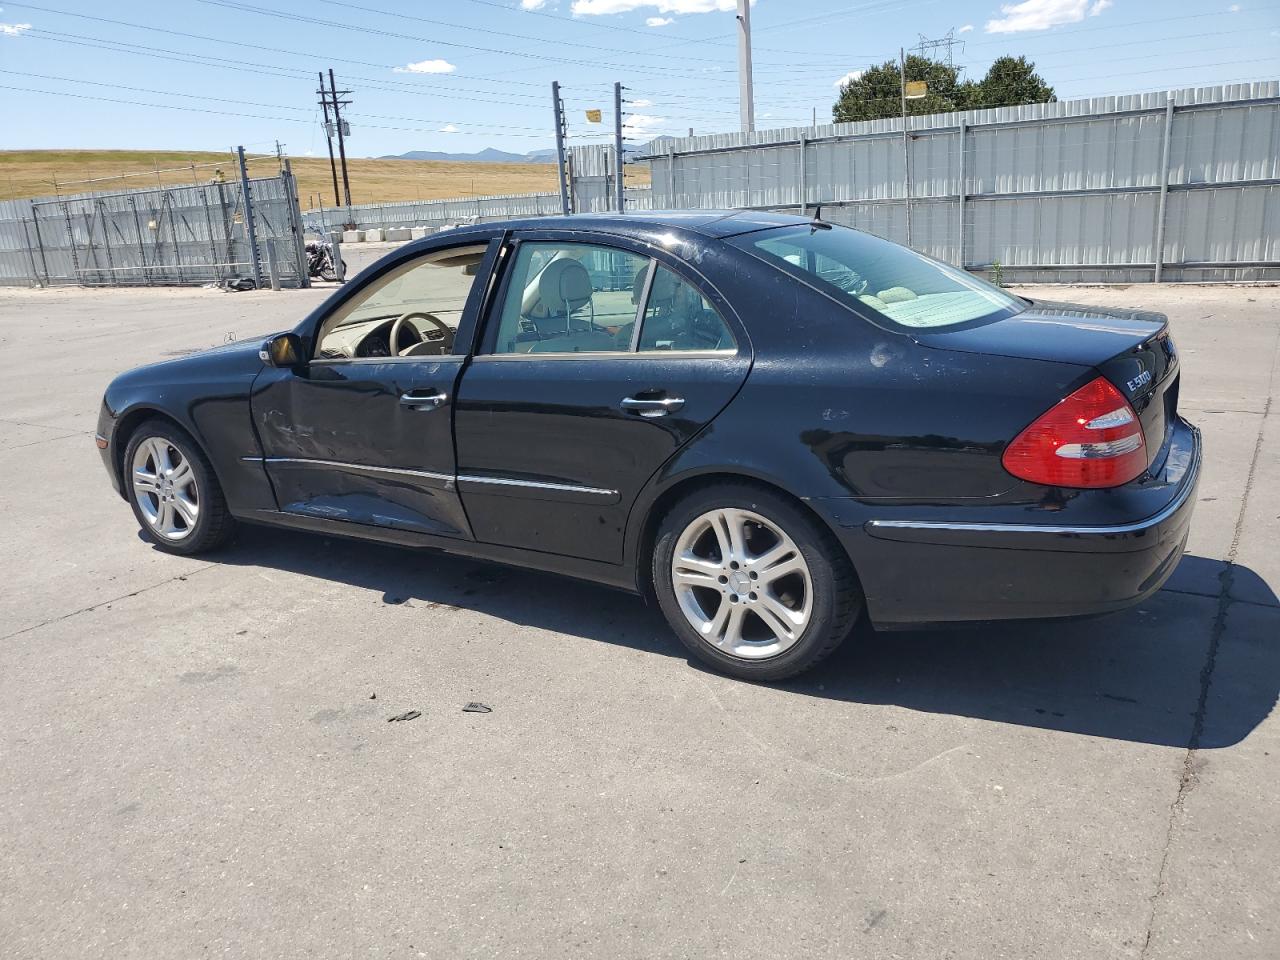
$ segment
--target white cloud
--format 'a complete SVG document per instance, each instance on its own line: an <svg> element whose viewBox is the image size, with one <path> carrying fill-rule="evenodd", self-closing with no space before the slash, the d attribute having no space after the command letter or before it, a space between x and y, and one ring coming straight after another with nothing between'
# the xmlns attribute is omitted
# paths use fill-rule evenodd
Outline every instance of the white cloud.
<svg viewBox="0 0 1280 960"><path fill-rule="evenodd" d="M1079 22L1087 16L1096 16L1112 5L1112 0L1057 0L1025 0L1020 3L1001 6L1002 18L989 20L984 27L986 33L1012 33L1043 30L1062 24Z"/></svg>
<svg viewBox="0 0 1280 960"><path fill-rule="evenodd" d="M654 128L659 127L666 122L666 118L656 116L640 114L627 115L623 125L624 135L648 136Z"/></svg>
<svg viewBox="0 0 1280 960"><path fill-rule="evenodd" d="M652 7L660 14L691 14L735 11L737 6L736 0L573 0L571 11L575 16L589 16L619 14Z"/></svg>
<svg viewBox="0 0 1280 960"><path fill-rule="evenodd" d="M1235 13L1241 12L1242 7L1238 4L1231 4L1228 8L1228 12Z"/></svg>
<svg viewBox="0 0 1280 960"><path fill-rule="evenodd" d="M963 34L974 30L973 24L966 24L958 29L957 34Z"/></svg>
<svg viewBox="0 0 1280 960"><path fill-rule="evenodd" d="M439 132L448 133L455 133L459 132L459 128L456 126L450 123L441 128Z"/></svg>
<svg viewBox="0 0 1280 960"><path fill-rule="evenodd" d="M547 5L547 0L521 0L520 5L521 9L528 11L538 10L541 9Z"/></svg>
<svg viewBox="0 0 1280 960"><path fill-rule="evenodd" d="M0 35L15 37L30 29L32 25L28 23L0 23Z"/></svg>
<svg viewBox="0 0 1280 960"><path fill-rule="evenodd" d="M455 65L443 59L433 59L409 63L402 67L395 67L393 72L402 73L429 74L445 74L453 72L457 69Z"/></svg>
<svg viewBox="0 0 1280 960"><path fill-rule="evenodd" d="M848 73L838 79L833 85L836 89L840 89L849 83L858 80L864 74L865 70L856 70Z"/></svg>
<svg viewBox="0 0 1280 960"><path fill-rule="evenodd" d="M645 22L647 27L656 28L666 26L674 23L674 18L668 17L648 17Z"/></svg>
<svg viewBox="0 0 1280 960"><path fill-rule="evenodd" d="M629 101L631 106L638 108L644 108L653 106L653 101L646 99L638 99L633 101Z"/></svg>

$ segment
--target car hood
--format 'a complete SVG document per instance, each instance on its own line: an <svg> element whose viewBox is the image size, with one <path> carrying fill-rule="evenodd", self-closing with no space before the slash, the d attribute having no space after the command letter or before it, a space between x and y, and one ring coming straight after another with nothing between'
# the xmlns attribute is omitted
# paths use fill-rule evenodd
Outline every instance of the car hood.
<svg viewBox="0 0 1280 960"><path fill-rule="evenodd" d="M148 384L162 384L184 381L246 377L251 380L265 365L258 354L264 343L272 334L247 338L132 369L118 376L112 383L112 388Z"/></svg>
<svg viewBox="0 0 1280 960"><path fill-rule="evenodd" d="M1167 316L1156 312L1098 307L1048 301L1032 301L1028 309L1012 317L964 329L914 330L911 335L919 344L938 349L1095 366L1160 335L1167 328Z"/></svg>

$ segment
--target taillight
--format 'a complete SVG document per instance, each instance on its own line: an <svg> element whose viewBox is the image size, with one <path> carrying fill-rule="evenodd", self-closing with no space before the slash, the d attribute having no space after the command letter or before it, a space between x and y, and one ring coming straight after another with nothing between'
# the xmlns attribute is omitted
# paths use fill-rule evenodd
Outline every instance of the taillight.
<svg viewBox="0 0 1280 960"><path fill-rule="evenodd" d="M1082 488L1107 488L1127 483L1141 474L1146 466L1145 438L1137 414L1125 398L1108 380L1100 376L1062 400L1021 432L1005 450L1002 459L1005 469L1018 478L1042 485Z"/></svg>

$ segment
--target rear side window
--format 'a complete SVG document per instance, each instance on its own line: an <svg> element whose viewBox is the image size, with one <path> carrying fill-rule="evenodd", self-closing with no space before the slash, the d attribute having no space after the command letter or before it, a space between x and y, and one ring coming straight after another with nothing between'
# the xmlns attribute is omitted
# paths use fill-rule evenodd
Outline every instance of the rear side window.
<svg viewBox="0 0 1280 960"><path fill-rule="evenodd" d="M584 353L627 352L631 349L637 312L637 297L648 271L650 258L599 245L573 243L526 242L519 245L493 345L493 353Z"/></svg>
<svg viewBox="0 0 1280 960"><path fill-rule="evenodd" d="M941 328L1005 318L1025 309L1024 301L965 272L888 241L845 227L818 229L805 225L758 232L732 238L729 242L853 305L890 325L912 329Z"/></svg>
<svg viewBox="0 0 1280 960"><path fill-rule="evenodd" d="M650 280L638 349L642 351L685 351L732 350L735 346L734 339L720 315L698 291L668 268L657 264Z"/></svg>
<svg viewBox="0 0 1280 960"><path fill-rule="evenodd" d="M602 245L573 242L526 241L519 244L496 323L487 343L491 354L573 354L736 351L736 344L722 317L691 283L647 256Z"/></svg>

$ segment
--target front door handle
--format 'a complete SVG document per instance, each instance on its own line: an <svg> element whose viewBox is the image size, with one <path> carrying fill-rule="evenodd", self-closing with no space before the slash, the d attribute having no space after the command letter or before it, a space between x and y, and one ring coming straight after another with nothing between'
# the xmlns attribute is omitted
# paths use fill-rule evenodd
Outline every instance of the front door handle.
<svg viewBox="0 0 1280 960"><path fill-rule="evenodd" d="M445 404L449 396L441 390L429 389L431 390L412 390L402 394L399 401L400 405L411 410L426 411L437 409Z"/></svg>
<svg viewBox="0 0 1280 960"><path fill-rule="evenodd" d="M621 401L620 406L625 411L637 413L643 417L659 417L679 410L685 405L685 399L676 397L648 398L627 397Z"/></svg>

